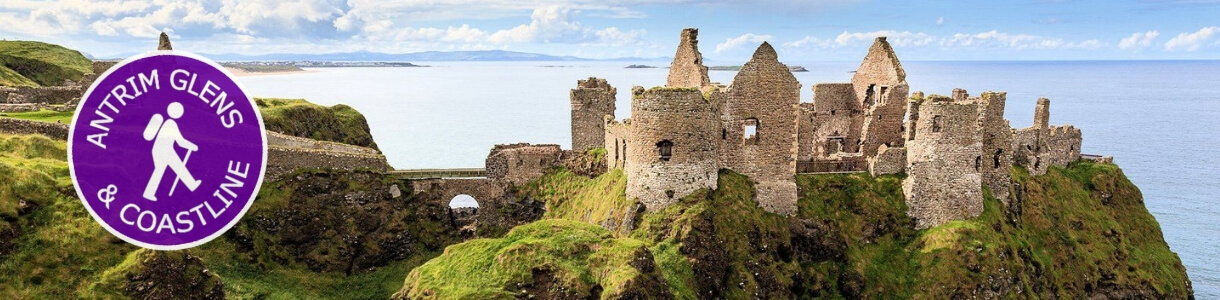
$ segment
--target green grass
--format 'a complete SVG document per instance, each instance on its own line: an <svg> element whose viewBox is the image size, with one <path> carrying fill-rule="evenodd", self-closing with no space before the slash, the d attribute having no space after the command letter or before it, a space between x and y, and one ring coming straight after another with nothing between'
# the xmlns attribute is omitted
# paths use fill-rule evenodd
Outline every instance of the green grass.
<svg viewBox="0 0 1220 300"><path fill-rule="evenodd" d="M6 67L0 64L0 86L11 86L15 87L20 86L27 86L34 87L39 84L31 80L13 70Z"/></svg>
<svg viewBox="0 0 1220 300"><path fill-rule="evenodd" d="M415 269L407 276L404 289L396 296L414 299L474 299L513 298L520 289L545 285L536 274L549 271L557 286L570 288L564 291L552 291L564 298L610 297L625 292L631 283L649 275L631 266L638 253L646 250L644 242L628 238L616 238L606 229L589 223L558 219L549 219L517 227L502 238L473 240L446 248L444 254Z"/></svg>
<svg viewBox="0 0 1220 300"><path fill-rule="evenodd" d="M0 65L13 72L0 71L0 84L10 85L29 85L29 83L36 83L43 86L53 86L62 85L65 80L79 81L84 75L92 73L92 61L85 57L79 52L56 45L31 41L0 41Z"/></svg>
<svg viewBox="0 0 1220 300"><path fill-rule="evenodd" d="M38 111L9 113L0 113L0 117L8 117L12 118L55 123L70 124L74 115L74 111L65 111L61 112L52 110L43 109Z"/></svg>
<svg viewBox="0 0 1220 300"><path fill-rule="evenodd" d="M0 180L7 183L0 186L0 299L43 298L120 298L128 274L139 271L137 248L114 237L94 221L76 197L67 169L65 143L38 135L0 135ZM253 250L240 250L232 239L233 233L250 221L261 218L280 217L292 212L271 209L278 203L290 209L306 202L290 190L286 192L264 187L263 192L243 221L226 235L189 251L200 258L209 270L222 279L225 294L232 298L298 299L364 299L385 298L401 288L404 279L410 270L440 253L432 252L416 252L407 259L392 261L371 271L350 275L339 272L316 272L293 263L281 264L269 259L258 260L271 255ZM439 239L435 229L423 229L427 222L404 218L411 224L408 232L422 234L421 238ZM267 246L268 252L280 248ZM17 229L19 234L13 235L11 229ZM397 213L412 213L406 210Z"/></svg>
<svg viewBox="0 0 1220 300"><path fill-rule="evenodd" d="M1047 175L1032 177L1019 166L1012 169L1016 189L1012 208L1007 208L984 187L984 211L980 216L916 231L901 191L902 175L874 177L865 174L797 175L801 192L797 216L785 217L767 213L754 203L752 182L745 176L722 170L716 190L700 190L663 209L641 214L636 229L624 238L642 242L652 256L670 293L681 299L706 298L936 298L985 297L1084 298L1126 292L1145 293L1140 297L1185 298L1190 292L1184 267L1162 238L1157 221L1144 209L1139 191L1116 166L1079 162L1066 167L1053 167ZM634 204L624 196L620 170L593 179L583 178L558 168L522 190L548 204L547 225L560 219L594 225L622 216L607 213ZM508 296L499 272L556 264L563 259L541 256L509 266L493 264L461 267L449 276L466 280L461 296ZM470 242L450 247L444 255L424 265L432 271L464 262L505 260L495 241ZM413 272L404 291L452 290L454 286L439 280L422 280ZM586 270L567 270L572 273L590 272Z"/></svg>
<svg viewBox="0 0 1220 300"><path fill-rule="evenodd" d="M275 131L294 136L323 140L373 148L378 149L371 136L367 122L363 115L349 106L340 104L330 107L324 107L299 99L255 98L256 103L260 110L267 130Z"/></svg>

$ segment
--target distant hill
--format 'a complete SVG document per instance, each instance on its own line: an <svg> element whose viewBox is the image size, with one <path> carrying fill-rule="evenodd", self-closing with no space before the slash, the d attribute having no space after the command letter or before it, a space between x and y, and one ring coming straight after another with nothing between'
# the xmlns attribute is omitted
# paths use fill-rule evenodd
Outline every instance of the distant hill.
<svg viewBox="0 0 1220 300"><path fill-rule="evenodd" d="M558 56L534 53L497 50L487 50L483 51L432 51L396 54L364 51L337 53L311 54L290 54L284 53L257 55L247 55L230 53L222 54L203 54L208 58L221 61L384 61L388 62L399 61L537 61L667 61L671 58L663 57L646 58L634 57L603 59L595 59L570 56Z"/></svg>
<svg viewBox="0 0 1220 300"><path fill-rule="evenodd" d="M7 86L53 86L62 85L65 80L79 81L84 75L92 73L92 64L91 60L78 51L51 44L31 41L0 41L0 85Z"/></svg>

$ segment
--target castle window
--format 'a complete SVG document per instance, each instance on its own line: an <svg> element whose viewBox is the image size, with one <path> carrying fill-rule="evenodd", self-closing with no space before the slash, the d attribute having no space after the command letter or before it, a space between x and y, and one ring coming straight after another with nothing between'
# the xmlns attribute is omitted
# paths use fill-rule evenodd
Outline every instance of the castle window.
<svg viewBox="0 0 1220 300"><path fill-rule="evenodd" d="M1001 163L1001 157L1003 154L1003 149L997 149L994 156L994 168L999 168Z"/></svg>
<svg viewBox="0 0 1220 300"><path fill-rule="evenodd" d="M759 125L758 119L754 118L746 119L743 128L743 140L746 145L757 145L759 139L757 130Z"/></svg>
<svg viewBox="0 0 1220 300"><path fill-rule="evenodd" d="M722 140L727 139L727 129L722 129Z"/></svg>
<svg viewBox="0 0 1220 300"><path fill-rule="evenodd" d="M933 117L932 128L933 133L941 132L943 128L943 117L938 115Z"/></svg>
<svg viewBox="0 0 1220 300"><path fill-rule="evenodd" d="M618 150L620 149L620 141L619 139L615 139L614 154L614 161L617 163L619 160L620 154Z"/></svg>
<svg viewBox="0 0 1220 300"><path fill-rule="evenodd" d="M661 161L669 161L672 155L673 142L667 140L662 140L656 144L658 149L659 157Z"/></svg>
<svg viewBox="0 0 1220 300"><path fill-rule="evenodd" d="M876 84L870 84L866 90L866 94L864 98L864 106L867 107L871 107L874 103L874 90L876 86Z"/></svg>
<svg viewBox="0 0 1220 300"><path fill-rule="evenodd" d="M877 102L885 96L887 92L889 87L887 86L881 86L880 88L880 92L877 96L878 100Z"/></svg>
<svg viewBox="0 0 1220 300"><path fill-rule="evenodd" d="M982 171L981 170L981 156L976 156L975 165L976 172Z"/></svg>

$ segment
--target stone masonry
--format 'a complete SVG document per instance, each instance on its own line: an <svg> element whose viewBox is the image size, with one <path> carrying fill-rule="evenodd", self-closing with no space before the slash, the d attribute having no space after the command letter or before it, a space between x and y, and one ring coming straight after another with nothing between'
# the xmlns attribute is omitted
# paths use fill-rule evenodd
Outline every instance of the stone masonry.
<svg viewBox="0 0 1220 300"><path fill-rule="evenodd" d="M552 144L540 145L533 145L526 143L504 145L495 145L486 159L485 167L487 172L487 177L491 179L501 179L516 185L521 185L531 180L541 177L546 170L560 164L562 160L563 152L559 145Z"/></svg>
<svg viewBox="0 0 1220 300"><path fill-rule="evenodd" d="M637 199L650 210L655 210L671 204L694 191L703 188L716 188L719 166L717 162L721 129L719 117L700 90L693 88L664 88L658 87L649 90L633 89L632 116L627 151L626 173L628 182L626 194L629 199Z"/></svg>
<svg viewBox="0 0 1220 300"><path fill-rule="evenodd" d="M756 181L756 199L766 210L782 214L794 214L796 210L797 188L794 180L797 151L797 127L800 84L785 65L779 62L777 54L769 43L764 42L756 51L753 56L738 72L727 92L728 97L722 108L722 120L725 125L721 133L723 166L734 170Z"/></svg>
<svg viewBox="0 0 1220 300"><path fill-rule="evenodd" d="M979 97L980 107L979 118L982 142L981 159L981 173L983 184L990 189L994 197L1001 200L1007 207L1009 199L1011 181L1012 151L1013 134L1009 123L1004 118L1006 92L984 92Z"/></svg>
<svg viewBox="0 0 1220 300"><path fill-rule="evenodd" d="M1050 166L1064 166L1081 158L1081 152L1082 137L1081 130L1070 125L1060 126L1049 126L1049 109L1050 101L1044 97L1037 100L1034 123L1031 127L1015 131L1013 142L1013 163L1025 167L1033 175L1044 175Z"/></svg>
<svg viewBox="0 0 1220 300"><path fill-rule="evenodd" d="M698 29L692 28L682 30L681 39L671 64L666 86L669 87L691 87L700 88L712 85L708 76L708 68L702 64L702 54L697 50L698 42L697 37L698 33Z"/></svg>
<svg viewBox="0 0 1220 300"><path fill-rule="evenodd" d="M571 90L570 94L571 108L571 150L584 150L604 146L605 136L605 116L613 118L615 110L615 103L617 90L608 84L605 79L591 77L585 80L579 80L576 88Z"/></svg>
<svg viewBox="0 0 1220 300"><path fill-rule="evenodd" d="M925 228L945 223L952 220L959 220L979 215L983 209L983 197L981 193L981 180L977 158L982 148L978 119L979 103L968 100L957 101L948 97L933 95L923 99L912 99L920 102L917 119L913 120L916 132L913 140L907 142L907 176L902 185L909 209L908 215L915 219L918 228Z"/></svg>

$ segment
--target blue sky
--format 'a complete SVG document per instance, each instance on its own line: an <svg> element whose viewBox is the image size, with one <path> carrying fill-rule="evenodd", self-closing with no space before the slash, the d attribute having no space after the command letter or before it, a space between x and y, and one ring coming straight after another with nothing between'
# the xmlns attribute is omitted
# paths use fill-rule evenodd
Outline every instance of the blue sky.
<svg viewBox="0 0 1220 300"><path fill-rule="evenodd" d="M741 61L762 41L770 41L787 61L859 60L874 36L886 35L904 60L1057 60L1092 59L1220 59L1220 0L1056 1L865 1L831 0L812 1L560 0L507 1L471 0L441 1L432 0L196 1L154 0L122 1L56 1L0 0L0 38L40 40L64 45L104 58L144 51L153 46L156 34L169 31L176 48L205 53L318 53L364 51L395 53L437 50L508 50L595 58L672 56L681 28L700 27L700 49L709 61Z"/></svg>

